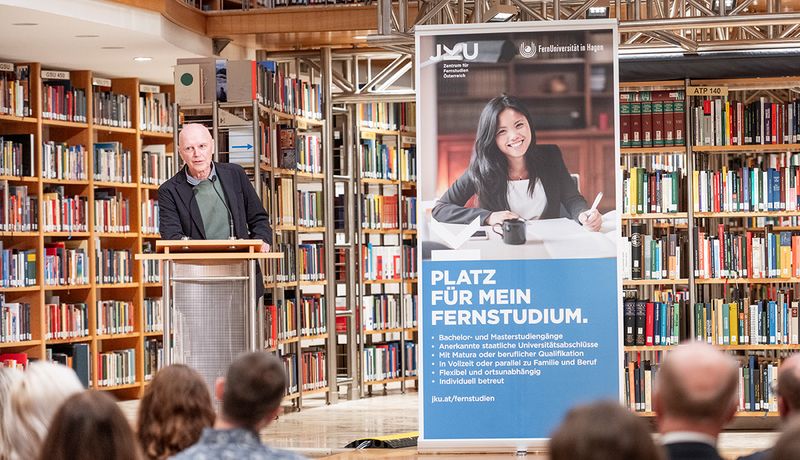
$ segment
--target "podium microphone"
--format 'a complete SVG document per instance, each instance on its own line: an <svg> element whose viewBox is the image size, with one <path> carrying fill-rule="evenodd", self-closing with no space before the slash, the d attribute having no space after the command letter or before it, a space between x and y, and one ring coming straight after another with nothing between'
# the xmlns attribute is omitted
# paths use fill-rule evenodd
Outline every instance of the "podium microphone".
<svg viewBox="0 0 800 460"><path fill-rule="evenodd" d="M214 183L218 180L218 176L215 175L209 179L212 183L212 187L217 195L221 200L226 209L228 216L229 224L230 238L229 239L233 240L237 239L234 233L234 226L231 212L229 207L224 198L219 192L216 187Z"/></svg>

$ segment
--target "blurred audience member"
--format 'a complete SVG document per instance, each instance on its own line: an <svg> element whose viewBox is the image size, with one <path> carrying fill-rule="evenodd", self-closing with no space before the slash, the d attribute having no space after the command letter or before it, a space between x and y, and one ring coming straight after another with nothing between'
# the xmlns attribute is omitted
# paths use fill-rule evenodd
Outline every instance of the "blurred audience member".
<svg viewBox="0 0 800 460"><path fill-rule="evenodd" d="M54 415L64 400L76 393L83 391L83 387L74 371L69 367L50 362L38 361L30 364L19 381L12 387L10 397L10 423L8 423L8 439L10 440L11 460L31 460L39 457L41 446Z"/></svg>
<svg viewBox="0 0 800 460"><path fill-rule="evenodd" d="M230 365L226 377L217 381L215 389L216 395L222 402L221 411L216 420L213 429L205 429L198 443L172 458L182 460L196 460L216 458L244 459L255 460L263 459L294 460L304 458L293 453L271 448L261 443L258 433L277 417L285 391L287 382L282 361L273 354L262 352L253 352L241 355Z"/></svg>
<svg viewBox="0 0 800 460"><path fill-rule="evenodd" d="M142 460L142 455L132 429L112 395L92 390L75 394L65 401L53 418L49 431L41 449L40 460Z"/></svg>
<svg viewBox="0 0 800 460"><path fill-rule="evenodd" d="M194 370L184 365L176 364L160 369L146 389L139 406L137 429L137 436L146 457L153 460L162 460L174 455L199 441L203 429L213 426L215 416L209 390L201 376Z"/></svg>
<svg viewBox="0 0 800 460"><path fill-rule="evenodd" d="M569 411L560 425L550 439L549 448L551 460L664 460L664 455L660 447L655 444L646 422L617 403L608 401L578 406Z"/></svg>

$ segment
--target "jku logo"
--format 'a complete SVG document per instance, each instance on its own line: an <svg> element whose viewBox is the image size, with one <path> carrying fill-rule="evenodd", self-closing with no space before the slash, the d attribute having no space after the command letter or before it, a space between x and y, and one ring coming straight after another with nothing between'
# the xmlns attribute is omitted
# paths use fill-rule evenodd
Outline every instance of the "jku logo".
<svg viewBox="0 0 800 460"><path fill-rule="evenodd" d="M441 44L437 44L436 54L428 59L431 61L450 61L473 60L477 58L478 54L478 45L477 41L472 43L458 43L451 48L446 45ZM470 44L472 45L472 49L470 53Z"/></svg>
<svg viewBox="0 0 800 460"><path fill-rule="evenodd" d="M537 48L535 43L532 42L528 43L524 42L520 42L519 51L520 55L525 58L529 58L534 57L537 53Z"/></svg>

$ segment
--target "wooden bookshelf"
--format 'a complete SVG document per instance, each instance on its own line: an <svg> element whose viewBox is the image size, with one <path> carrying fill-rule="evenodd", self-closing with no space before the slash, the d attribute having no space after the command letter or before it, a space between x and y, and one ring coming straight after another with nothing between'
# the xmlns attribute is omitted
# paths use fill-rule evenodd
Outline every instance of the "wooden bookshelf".
<svg viewBox="0 0 800 460"><path fill-rule="evenodd" d="M36 256L36 285L1 290L6 302L25 302L31 305L31 332L33 339L19 342L0 343L3 352L25 352L32 359L47 359L50 350L68 350L75 345L88 346L90 368L90 387L112 392L124 399L138 397L144 384L144 340L160 337L161 333L144 333L143 302L145 285L152 293L159 284L142 283L142 271L133 261L133 255L141 250L141 239L145 237L158 238L158 234L142 235L140 227L140 189L156 187L142 183L140 163L140 137L160 138L171 146L172 134L143 132L140 128L139 80L135 78L105 79L89 71L71 70L68 77L73 88L85 92L86 107L79 109L87 120L78 122L47 118L43 101L44 81L41 64L31 63L30 68L30 105L32 114L26 117L0 116L0 133L32 134L35 151L34 175L30 177L4 176L0 179L29 187L29 193L41 198L43 193L62 187L69 196L78 195L87 199L87 231L45 231L42 214L38 214L38 230L24 232L6 231L0 233L5 248L34 249ZM52 285L45 282L44 254L50 243L78 245L85 251L87 283L68 285L62 284ZM86 153L86 179L52 178L44 174L44 143L50 142L83 147ZM44 339L48 329L46 309L51 297L57 297L62 304L85 304L87 335L79 337ZM99 142L119 142L130 154L129 181L117 182L95 179L93 145ZM127 230L118 232L105 232L95 225L95 195L99 189L110 191L128 201ZM118 350L133 350L135 372L130 383L118 386L98 386L98 354ZM119 334L98 334L96 329L97 301L116 300L128 302L133 311L133 331ZM129 100L129 126L106 126L94 122L94 104L100 87L109 83L108 90ZM95 280L101 267L97 267L95 249L129 250L129 275L132 281L123 283L100 283ZM165 91L169 94L173 90L169 86Z"/></svg>

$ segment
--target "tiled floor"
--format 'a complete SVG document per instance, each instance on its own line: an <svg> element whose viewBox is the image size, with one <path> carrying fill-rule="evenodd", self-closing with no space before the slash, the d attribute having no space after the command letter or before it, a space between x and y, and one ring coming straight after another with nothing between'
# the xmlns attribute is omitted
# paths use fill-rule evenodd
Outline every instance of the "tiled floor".
<svg viewBox="0 0 800 460"><path fill-rule="evenodd" d="M377 396L351 401L342 401L333 405L326 405L324 399L308 400L301 411L286 413L262 432L263 440L272 446L296 450L310 457L323 457L332 456L337 459L371 459L380 458L403 459L459 460L470 458L485 460L520 458L512 454L474 454L466 455L420 454L413 448L393 450L371 449L356 451L344 448L348 443L359 438L418 431L417 393L413 391L403 394L396 390L390 390L386 396ZM735 431L723 433L720 439L720 447L726 458L734 459L739 455L771 445L777 434L772 432L747 432ZM121 405L132 420L135 415L137 402L126 402ZM547 458L544 454L531 453L525 458L538 459Z"/></svg>

